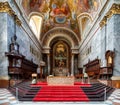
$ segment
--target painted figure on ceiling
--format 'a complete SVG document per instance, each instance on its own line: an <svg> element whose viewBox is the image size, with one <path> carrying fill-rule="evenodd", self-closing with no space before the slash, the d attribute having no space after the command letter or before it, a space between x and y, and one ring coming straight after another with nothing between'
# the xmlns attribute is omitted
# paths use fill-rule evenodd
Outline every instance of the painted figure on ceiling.
<svg viewBox="0 0 120 105"><path fill-rule="evenodd" d="M30 5L30 0L23 0L22 3L22 5L24 9L26 14L29 14L30 12L30 7L29 3Z"/></svg>
<svg viewBox="0 0 120 105"><path fill-rule="evenodd" d="M77 7L78 7L77 12L76 10L77 14L79 14L84 12L88 12L91 13L98 10L99 5L97 4L99 4L99 0L79 0Z"/></svg>
<svg viewBox="0 0 120 105"><path fill-rule="evenodd" d="M42 0L30 0L30 6L31 10L34 9L32 10L37 10L40 6L41 8L42 2Z"/></svg>
<svg viewBox="0 0 120 105"><path fill-rule="evenodd" d="M22 4L27 15L29 15L31 11L32 12L38 12L43 15L44 15L43 29L42 33L44 34L45 33L54 27L63 27L63 26L71 29L77 34L79 34L78 25L77 27L76 21L76 17L80 14L84 12L88 12L89 13L93 16L95 16L96 11L97 12L99 5L99 0L23 0L22 3Z"/></svg>
<svg viewBox="0 0 120 105"><path fill-rule="evenodd" d="M51 5L52 9L51 12L51 16L61 15L68 16L69 12L70 12L69 7L67 4L67 2L64 2L64 0L61 2L57 0L56 1L54 0L54 3L53 1Z"/></svg>
<svg viewBox="0 0 120 105"><path fill-rule="evenodd" d="M30 7L31 11L37 11L43 13L47 12L49 8L49 6L50 0L30 0Z"/></svg>

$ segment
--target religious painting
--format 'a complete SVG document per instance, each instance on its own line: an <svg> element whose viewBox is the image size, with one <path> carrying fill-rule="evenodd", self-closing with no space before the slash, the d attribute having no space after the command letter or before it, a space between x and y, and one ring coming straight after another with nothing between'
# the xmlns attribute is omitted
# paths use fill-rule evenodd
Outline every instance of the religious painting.
<svg viewBox="0 0 120 105"><path fill-rule="evenodd" d="M70 10L68 5L66 1L65 3L65 0L54 0L51 5L51 9L50 16L52 16L53 17L55 22L58 23L65 23L66 22L66 18L70 15Z"/></svg>
<svg viewBox="0 0 120 105"><path fill-rule="evenodd" d="M30 0L22 0L22 5L24 10L27 15L30 13L30 7L29 3L30 5Z"/></svg>
<svg viewBox="0 0 120 105"><path fill-rule="evenodd" d="M88 12L89 13L94 17L98 10L100 6L100 0L79 0L78 5L78 10L76 12L79 14L84 12Z"/></svg>
<svg viewBox="0 0 120 105"><path fill-rule="evenodd" d="M30 11L40 11L38 12L46 13L48 10L50 14L50 16L55 17L59 15L62 15L67 17L72 16L73 20L76 17L75 14L79 15L80 13L93 11L97 11L100 5L100 0L22 0L22 5L25 10Z"/></svg>
<svg viewBox="0 0 120 105"><path fill-rule="evenodd" d="M23 6L23 8L25 10L26 15L29 15L31 12L40 12L40 13L44 13L45 11L47 11L48 6L47 6L48 5L48 2L46 2L46 0L22 0L22 6ZM49 1L49 0L48 1ZM46 7L47 6L47 7ZM45 10L46 9L46 10Z"/></svg>
<svg viewBox="0 0 120 105"><path fill-rule="evenodd" d="M53 50L54 50L53 54L54 54L53 58L54 56L53 60L54 58L54 67L63 68L67 68L68 63L67 65L68 62L68 48L66 44L62 42L58 42L54 47Z"/></svg>

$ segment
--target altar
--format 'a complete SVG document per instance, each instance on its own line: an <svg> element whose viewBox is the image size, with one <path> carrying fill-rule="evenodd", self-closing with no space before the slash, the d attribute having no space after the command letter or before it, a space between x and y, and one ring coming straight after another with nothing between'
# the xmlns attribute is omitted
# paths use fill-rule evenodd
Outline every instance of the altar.
<svg viewBox="0 0 120 105"><path fill-rule="evenodd" d="M48 76L47 79L47 84L50 86L73 86L74 84L74 76Z"/></svg>

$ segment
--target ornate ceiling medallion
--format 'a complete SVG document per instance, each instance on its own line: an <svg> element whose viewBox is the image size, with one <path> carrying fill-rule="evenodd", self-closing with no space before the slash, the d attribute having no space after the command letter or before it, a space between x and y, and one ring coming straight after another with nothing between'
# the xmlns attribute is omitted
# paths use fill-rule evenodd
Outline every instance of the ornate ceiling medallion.
<svg viewBox="0 0 120 105"><path fill-rule="evenodd" d="M67 22L66 21L66 17L64 16L56 16L55 18L55 22L56 22L60 24Z"/></svg>

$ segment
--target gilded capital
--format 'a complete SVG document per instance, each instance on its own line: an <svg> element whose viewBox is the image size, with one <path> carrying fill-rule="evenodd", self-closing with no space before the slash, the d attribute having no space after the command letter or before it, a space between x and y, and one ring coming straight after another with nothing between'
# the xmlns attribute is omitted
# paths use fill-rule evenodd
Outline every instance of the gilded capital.
<svg viewBox="0 0 120 105"><path fill-rule="evenodd" d="M120 14L120 4L113 4L109 11L108 11L106 15L108 19L109 18L113 16L112 15L116 14Z"/></svg>
<svg viewBox="0 0 120 105"><path fill-rule="evenodd" d="M0 10L1 14L2 12L6 13L5 12L9 14L10 16L14 17L16 14L15 13L10 6L8 2L0 2ZM16 23L20 26L21 25L21 21L19 19L17 15L16 18Z"/></svg>
<svg viewBox="0 0 120 105"><path fill-rule="evenodd" d="M100 23L100 27L102 27L106 25L107 24L107 20L113 16L115 14L120 14L120 4L113 4L110 9L106 14L103 19L102 19Z"/></svg>

